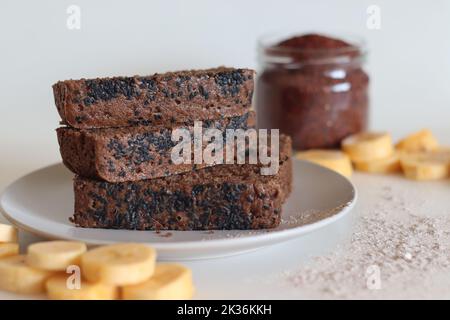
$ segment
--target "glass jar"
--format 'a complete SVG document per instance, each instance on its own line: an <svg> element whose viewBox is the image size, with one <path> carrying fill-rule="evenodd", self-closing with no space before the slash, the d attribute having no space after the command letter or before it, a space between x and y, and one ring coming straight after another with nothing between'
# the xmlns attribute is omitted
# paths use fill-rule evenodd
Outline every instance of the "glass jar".
<svg viewBox="0 0 450 320"><path fill-rule="evenodd" d="M366 51L362 41L352 42L315 34L289 37L266 37L260 41L258 48L260 68L256 86L255 103L257 114L258 128L275 129L292 137L294 149L301 150L315 148L334 148L339 147L341 141L349 135L366 130L368 119L368 111L369 103L368 90L369 78L363 68L366 56Z"/></svg>

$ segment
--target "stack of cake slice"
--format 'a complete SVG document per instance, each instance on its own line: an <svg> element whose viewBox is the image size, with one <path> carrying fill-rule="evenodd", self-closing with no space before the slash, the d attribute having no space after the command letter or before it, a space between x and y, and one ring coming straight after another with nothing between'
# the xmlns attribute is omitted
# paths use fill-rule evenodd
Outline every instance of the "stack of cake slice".
<svg viewBox="0 0 450 320"><path fill-rule="evenodd" d="M180 128L193 131L194 121L201 121L202 128L229 129L247 129L255 127L255 116L251 108L255 72L247 69L218 68L206 70L174 72L143 77L138 76L60 81L53 86L56 105L64 125L56 130L64 164L74 173L75 211L71 221L81 227L152 230L260 229L276 227L280 222L282 205L291 189L291 143L289 137L280 136L279 169L278 174L265 176L260 173L261 164L218 164L172 163L171 152L175 144L172 138L172 130Z"/></svg>

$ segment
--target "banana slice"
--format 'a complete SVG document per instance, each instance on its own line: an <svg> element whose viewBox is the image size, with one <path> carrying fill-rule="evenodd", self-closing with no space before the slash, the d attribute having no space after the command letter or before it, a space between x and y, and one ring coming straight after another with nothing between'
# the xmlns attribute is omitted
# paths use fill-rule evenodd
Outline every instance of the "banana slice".
<svg viewBox="0 0 450 320"><path fill-rule="evenodd" d="M437 140L434 136L431 131L427 129L424 129L419 131L408 136L397 143L396 148L398 150L409 152L424 151L428 151L437 149L439 144Z"/></svg>
<svg viewBox="0 0 450 320"><path fill-rule="evenodd" d="M394 151L391 135L387 133L366 132L347 137L342 142L342 150L349 155L350 159L354 162L362 162L371 161L375 159L382 159L391 156Z"/></svg>
<svg viewBox="0 0 450 320"><path fill-rule="evenodd" d="M446 148L440 148L432 151L406 152L401 154L401 166L405 175L407 178L421 181L426 180L435 180L447 178L450 172L450 149Z"/></svg>
<svg viewBox="0 0 450 320"><path fill-rule="evenodd" d="M124 244L118 244L100 247L87 252L81 257L82 273L88 281L95 282L100 282L113 285L125 285L136 284L147 280L153 275L156 257L156 253L154 249L148 246L142 244L126 243Z"/></svg>
<svg viewBox="0 0 450 320"><path fill-rule="evenodd" d="M372 173L381 173L383 174L399 172L401 170L400 159L400 155L395 151L392 155L386 158L371 160L373 161L355 162L355 168L360 171Z"/></svg>
<svg viewBox="0 0 450 320"><path fill-rule="evenodd" d="M17 242L17 235L18 233L17 228L13 227L14 226L4 224L0 224L0 242Z"/></svg>
<svg viewBox="0 0 450 320"><path fill-rule="evenodd" d="M59 274L49 278L46 283L46 288L49 299L56 300L113 300L118 298L118 288L114 286L101 283L92 283L85 281L81 281L81 285L79 289L73 288L71 290L67 283L68 275Z"/></svg>
<svg viewBox="0 0 450 320"><path fill-rule="evenodd" d="M349 157L344 153L340 151L334 150L328 150L315 149L311 150L305 151L295 153L295 157L298 159L309 161L320 165L326 167L339 173L347 177L351 176L353 171L351 162Z"/></svg>
<svg viewBox="0 0 450 320"><path fill-rule="evenodd" d="M126 300L168 300L179 299L177 300L191 299L194 292L191 270L181 265L175 264L158 264L156 266L154 275L148 280L139 284L128 286L124 286L122 289L122 298Z"/></svg>
<svg viewBox="0 0 450 320"><path fill-rule="evenodd" d="M0 289L17 293L26 294L33 294L40 293L45 291L45 282L52 274L51 272L35 269L26 264L24 255L18 255L0 259Z"/></svg>
<svg viewBox="0 0 450 320"><path fill-rule="evenodd" d="M19 245L16 243L0 243L0 259L3 258L11 256L18 255L19 253Z"/></svg>
<svg viewBox="0 0 450 320"><path fill-rule="evenodd" d="M69 241L49 241L47 242L42 242L33 244L28 247L28 251L26 259L27 264L35 268L52 271L65 271L69 265L80 265L80 259L82 254L86 252L87 249L85 244L81 242Z"/></svg>

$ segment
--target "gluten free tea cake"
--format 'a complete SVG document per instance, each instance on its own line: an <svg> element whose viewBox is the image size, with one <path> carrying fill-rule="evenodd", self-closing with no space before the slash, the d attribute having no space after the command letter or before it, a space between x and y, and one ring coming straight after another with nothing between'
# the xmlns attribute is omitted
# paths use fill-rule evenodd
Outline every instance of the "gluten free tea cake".
<svg viewBox="0 0 450 320"><path fill-rule="evenodd" d="M219 67L220 68L171 72L149 76L117 77L60 81L53 86L55 103L63 126L56 130L64 164L76 174L73 184L75 197L74 214L70 219L77 227L140 230L201 230L224 229L260 229L277 227L280 223L282 206L292 188L291 140L289 136L280 135L279 158L271 159L270 166L278 164L278 172L273 175L262 175L262 167L270 167L260 163L248 164L184 163L172 162L172 152L179 143L172 141L173 129L186 129L195 138L195 128L206 129L218 129L226 140L228 129L237 130L256 129L256 116L251 107L254 87L254 70ZM250 163L251 149L250 144L244 149ZM269 157L273 154L273 142L270 138ZM223 151L225 160L227 149L214 149L214 153ZM206 150L210 144L203 141L202 151ZM190 150L195 161L196 150ZM202 121L201 128L196 121Z"/></svg>
<svg viewBox="0 0 450 320"><path fill-rule="evenodd" d="M80 176L114 182L132 181L155 178L191 171L194 167L201 168L209 165L204 162L200 164L189 163L175 164L171 162L171 151L176 143L171 140L172 129L183 128L193 130L193 123L188 123L166 127L139 126L124 128L78 129L67 127L57 128L58 139L64 164L72 171ZM255 127L255 113L251 111L241 116L203 121L203 128L214 128L224 131L228 129L246 129Z"/></svg>
<svg viewBox="0 0 450 320"><path fill-rule="evenodd" d="M137 125L163 125L195 120L217 119L223 117L239 116L248 112L251 107L254 84L254 71L249 69L240 69L220 67L212 69L171 72L149 76L120 77L72 80L61 81L53 85L55 103L63 123L75 128L88 128L119 127Z"/></svg>
<svg viewBox="0 0 450 320"><path fill-rule="evenodd" d="M129 182L113 183L89 179L77 176L74 181L75 203L75 213L71 220L79 227L119 229L156 230L200 230L223 229L260 229L277 227L281 219L282 205L291 191L292 184L291 141L288 136L280 136L280 149L279 170L277 174L264 176L260 174L260 165L243 164L220 165L162 178Z"/></svg>

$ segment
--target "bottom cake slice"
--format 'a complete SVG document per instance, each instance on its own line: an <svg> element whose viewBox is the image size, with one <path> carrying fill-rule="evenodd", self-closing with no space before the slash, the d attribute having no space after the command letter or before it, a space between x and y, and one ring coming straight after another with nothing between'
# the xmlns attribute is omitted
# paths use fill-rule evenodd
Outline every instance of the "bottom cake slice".
<svg viewBox="0 0 450 320"><path fill-rule="evenodd" d="M89 179L78 176L74 179L75 202L75 214L70 220L80 227L118 229L155 230L200 230L223 229L257 229L274 228L280 224L282 205L292 189L291 141L287 136L280 136L280 147L279 170L277 174L264 176L260 172L261 165L243 164L225 164L162 178L129 182L111 183Z"/></svg>

